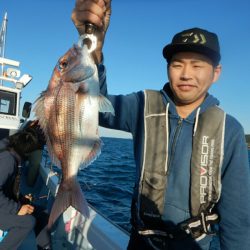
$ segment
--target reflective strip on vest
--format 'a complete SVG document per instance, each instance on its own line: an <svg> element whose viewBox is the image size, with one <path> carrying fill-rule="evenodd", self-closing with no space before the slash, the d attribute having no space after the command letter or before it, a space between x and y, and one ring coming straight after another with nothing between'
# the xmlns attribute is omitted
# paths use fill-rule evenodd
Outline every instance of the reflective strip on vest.
<svg viewBox="0 0 250 250"><path fill-rule="evenodd" d="M139 187L138 208L137 214L147 228L156 229L161 229L162 220L161 219L164 208L164 199L167 186L167 175L166 175L168 156L168 112L162 98L162 94L159 91L145 90L144 125L145 134L144 145L144 156ZM193 144L191 166L191 211L192 217L199 215L203 211L210 212L215 203L219 201L221 190L221 168L223 160L224 144L225 112L220 109L215 105L203 113L199 115L197 129L193 139Z"/></svg>
<svg viewBox="0 0 250 250"><path fill-rule="evenodd" d="M142 168L141 177L139 188L139 192L141 195L138 200L140 209L140 213L139 217L148 217L149 221L153 217L157 224L161 222L161 217L164 208L163 199L166 188L166 175L165 166L167 166L167 158L168 147L166 147L166 142L168 142L168 124L165 105L162 102L162 97L159 98L159 92L151 91L145 93L144 120L144 129L145 133L144 144L144 156Z"/></svg>
<svg viewBox="0 0 250 250"><path fill-rule="evenodd" d="M220 109L216 106L215 106L208 109L199 116L198 126L193 139L191 166L191 212L192 216L197 216L203 211L210 211L214 205L219 200L221 192L221 169L223 161L224 151L224 141L225 119L225 112Z"/></svg>

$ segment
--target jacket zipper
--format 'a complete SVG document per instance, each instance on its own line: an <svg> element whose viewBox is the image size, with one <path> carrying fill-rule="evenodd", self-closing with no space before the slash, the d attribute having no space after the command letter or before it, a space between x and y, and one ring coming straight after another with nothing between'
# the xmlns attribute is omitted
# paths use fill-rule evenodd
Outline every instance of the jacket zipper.
<svg viewBox="0 0 250 250"><path fill-rule="evenodd" d="M183 120L183 118L179 118L178 123L177 121L177 126L175 132L173 142L171 147L171 151L168 163L168 173L169 171L169 167L171 166L172 158L173 154L174 156L175 145L176 147L177 138L181 129Z"/></svg>

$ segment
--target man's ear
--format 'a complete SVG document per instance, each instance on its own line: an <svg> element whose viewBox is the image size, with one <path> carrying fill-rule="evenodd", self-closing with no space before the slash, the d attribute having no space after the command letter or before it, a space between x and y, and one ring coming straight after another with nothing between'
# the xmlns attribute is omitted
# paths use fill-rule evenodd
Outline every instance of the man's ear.
<svg viewBox="0 0 250 250"><path fill-rule="evenodd" d="M213 83L217 81L219 78L222 70L222 66L220 64L218 65L215 67L214 66L214 70Z"/></svg>

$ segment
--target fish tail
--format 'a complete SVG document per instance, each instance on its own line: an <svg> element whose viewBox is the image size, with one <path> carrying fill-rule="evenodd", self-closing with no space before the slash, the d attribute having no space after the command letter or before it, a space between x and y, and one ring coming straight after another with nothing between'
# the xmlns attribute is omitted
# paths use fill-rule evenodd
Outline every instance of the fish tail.
<svg viewBox="0 0 250 250"><path fill-rule="evenodd" d="M80 186L78 182L76 180L74 181L70 181L61 183L59 187L58 192L55 198L50 214L48 224L48 229L50 229L61 214L70 206L72 206L84 216L88 218L89 218L89 211L87 202L84 196Z"/></svg>

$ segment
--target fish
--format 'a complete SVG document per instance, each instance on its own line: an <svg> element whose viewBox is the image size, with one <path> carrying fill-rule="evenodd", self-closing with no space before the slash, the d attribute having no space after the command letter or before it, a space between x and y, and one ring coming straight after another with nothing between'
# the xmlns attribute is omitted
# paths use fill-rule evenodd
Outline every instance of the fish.
<svg viewBox="0 0 250 250"><path fill-rule="evenodd" d="M87 45L80 46L75 43L58 61L54 69L46 90L42 92L36 101L33 110L46 139L47 150L53 163L62 169L62 174L57 193L51 210L47 227L50 229L61 214L70 206L74 207L78 211L87 218L89 217L88 205L77 179L77 175L78 171L90 165L100 154L103 143L98 134L99 112L109 112L114 116L114 109L110 101L105 97L100 94L98 71Z"/></svg>

